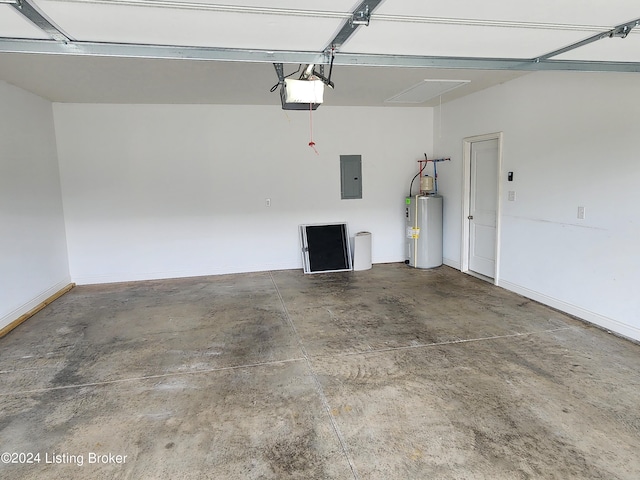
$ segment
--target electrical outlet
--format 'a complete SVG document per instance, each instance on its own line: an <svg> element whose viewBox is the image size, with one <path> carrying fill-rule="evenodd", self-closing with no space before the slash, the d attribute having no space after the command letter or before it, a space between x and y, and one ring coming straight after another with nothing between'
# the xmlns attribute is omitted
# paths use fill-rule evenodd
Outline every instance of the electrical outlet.
<svg viewBox="0 0 640 480"><path fill-rule="evenodd" d="M585 219L585 207L581 206L579 206L578 209L577 218L580 219Z"/></svg>
<svg viewBox="0 0 640 480"><path fill-rule="evenodd" d="M266 207L270 207L271 205L271 199L266 197L265 202Z"/></svg>
<svg viewBox="0 0 640 480"><path fill-rule="evenodd" d="M514 191L508 191L508 201L515 201L516 199L516 192Z"/></svg>

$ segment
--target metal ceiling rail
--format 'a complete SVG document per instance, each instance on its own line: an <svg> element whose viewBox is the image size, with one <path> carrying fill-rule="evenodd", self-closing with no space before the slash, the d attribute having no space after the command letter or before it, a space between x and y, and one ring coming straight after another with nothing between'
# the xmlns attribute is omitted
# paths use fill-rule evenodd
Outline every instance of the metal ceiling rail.
<svg viewBox="0 0 640 480"><path fill-rule="evenodd" d="M319 64L326 60L326 52L317 52L245 49L167 46L135 44L101 43L71 41L67 43L45 40L32 40L0 38L0 52L61 55L140 58L155 59L177 59L190 60L256 62L260 63ZM555 71L628 72L640 72L640 62L579 61L542 59L450 57L374 54L355 54L336 52L334 65L352 66L411 67L457 69L536 71L549 70Z"/></svg>
<svg viewBox="0 0 640 480"><path fill-rule="evenodd" d="M321 63L325 58L324 52L286 51L278 51L205 47L190 47L116 43L71 41L67 43L43 40L0 38L0 53L17 53L86 56L130 58L163 59L252 62L265 63L288 63L292 64L307 63Z"/></svg>
<svg viewBox="0 0 640 480"><path fill-rule="evenodd" d="M601 32L607 31L609 27L602 26L515 21L511 20L496 20L465 18L435 17L408 15L380 14L372 14L374 10L381 4L383 0L364 0L350 12L305 9L236 5L224 5L188 0L49 0L58 3L96 4L112 6L130 6L207 11L235 13L310 17L319 18L330 18L353 19L355 13L362 12L368 9L368 14L374 22L382 21L470 26L486 26L510 28L544 29ZM346 29L345 26L351 26L348 20L341 28L342 33L348 36L356 29ZM19 0L0 0L0 3L14 3Z"/></svg>
<svg viewBox="0 0 640 480"><path fill-rule="evenodd" d="M372 22L378 22L382 21L391 22L431 24L463 26L495 27L504 28L534 29L551 30L576 31L593 32L602 32L610 30L608 26L589 25L558 23L528 22L509 20L496 20L465 18L437 17L416 16L404 15L376 14L371 16Z"/></svg>
<svg viewBox="0 0 640 480"><path fill-rule="evenodd" d="M374 10L378 7L382 0L363 0L359 5L355 7L351 14L349 19L345 21L336 35L326 46L325 50L336 50L346 42L349 37L353 35L360 26L369 24L369 17ZM359 18L366 19L366 23L358 23L353 20L359 17Z"/></svg>
<svg viewBox="0 0 640 480"><path fill-rule="evenodd" d="M536 61L531 59L517 58L458 57L416 56L369 54L359 54L337 53L335 58L334 65L349 65L399 67L414 67L448 69L510 70L521 71L574 71L597 72L640 72L640 62L579 61L567 60L546 60Z"/></svg>
<svg viewBox="0 0 640 480"><path fill-rule="evenodd" d="M49 19L27 0L15 0L17 1L10 5L17 11L46 33L53 39L60 42L69 42L70 38L62 32L60 28L58 27Z"/></svg>
<svg viewBox="0 0 640 480"><path fill-rule="evenodd" d="M583 40L562 48L553 51L535 58L534 61L539 62L562 54L603 39L608 37L611 38L615 37L624 38L630 33L632 29L640 24L640 19L636 19L617 26L605 32L594 35Z"/></svg>
<svg viewBox="0 0 640 480"><path fill-rule="evenodd" d="M97 4L113 6L127 6L190 10L249 14L276 15L306 17L321 18L346 18L351 16L350 13L330 11L286 8L255 6L231 5L222 5L192 1L162 0L50 0L60 3L93 4Z"/></svg>

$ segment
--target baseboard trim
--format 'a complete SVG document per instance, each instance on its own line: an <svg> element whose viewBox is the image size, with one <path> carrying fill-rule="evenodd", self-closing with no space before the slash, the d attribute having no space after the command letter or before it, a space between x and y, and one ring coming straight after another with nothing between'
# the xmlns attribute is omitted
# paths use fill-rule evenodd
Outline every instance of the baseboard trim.
<svg viewBox="0 0 640 480"><path fill-rule="evenodd" d="M75 285L75 283L70 283L49 296L32 308L7 325L0 329L0 339L30 318L44 308L71 290ZM50 292L48 291L43 295L46 295ZM37 297L34 301L38 301Z"/></svg>
<svg viewBox="0 0 640 480"><path fill-rule="evenodd" d="M507 281L500 280L498 286L514 292L551 307L567 313L587 322L609 331L635 341L640 341L640 329L588 310L564 301Z"/></svg>
<svg viewBox="0 0 640 480"><path fill-rule="evenodd" d="M143 281L212 276L245 273L256 273L279 270L302 268L302 263L280 264L266 264L249 267L221 267L215 266L207 268L188 270L173 270L142 272L121 272L102 274L79 275L72 273L71 280L78 285L87 285L117 283Z"/></svg>

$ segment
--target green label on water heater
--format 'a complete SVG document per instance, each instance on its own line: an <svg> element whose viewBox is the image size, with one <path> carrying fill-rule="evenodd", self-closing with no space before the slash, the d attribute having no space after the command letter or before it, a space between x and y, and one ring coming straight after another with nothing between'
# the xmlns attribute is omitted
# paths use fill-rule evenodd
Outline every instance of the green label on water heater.
<svg viewBox="0 0 640 480"><path fill-rule="evenodd" d="M406 197L405 201L407 205L410 205L411 203L411 197Z"/></svg>

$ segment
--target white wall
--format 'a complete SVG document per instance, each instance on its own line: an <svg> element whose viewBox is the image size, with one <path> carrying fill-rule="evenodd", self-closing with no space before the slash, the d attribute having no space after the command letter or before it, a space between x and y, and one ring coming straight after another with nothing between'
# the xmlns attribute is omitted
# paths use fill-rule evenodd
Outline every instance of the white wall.
<svg viewBox="0 0 640 480"><path fill-rule="evenodd" d="M431 154L433 138L432 109L322 107L313 113L313 138L321 155L317 156L308 145L310 132L309 112L286 112L275 106L146 105L106 105L54 104L54 108L72 280L79 283L90 283L294 268L302 268L297 225L307 223L347 221L351 235L360 230L372 231L372 262L404 261L403 226L404 197L423 151ZM339 154L361 154L363 166L363 200L340 200ZM265 207L265 198L270 198L272 207Z"/></svg>
<svg viewBox="0 0 640 480"><path fill-rule="evenodd" d="M537 72L444 105L441 112L435 111L435 155L452 156L452 162L439 164L439 187L445 198L445 256L447 264L460 266L462 190L462 141L464 137L504 131L504 150L502 174L502 216L500 285L563 310L632 338L640 339L640 209L640 151L638 137L640 130L640 92L637 74ZM577 220L578 205L586 207L586 219ZM507 201L507 190L516 190L516 202ZM506 182L507 171L514 171L514 182Z"/></svg>
<svg viewBox="0 0 640 480"><path fill-rule="evenodd" d="M51 103L30 93L0 81L0 328L4 327L70 283L53 119Z"/></svg>

